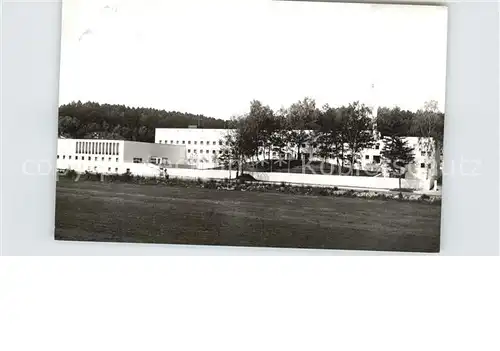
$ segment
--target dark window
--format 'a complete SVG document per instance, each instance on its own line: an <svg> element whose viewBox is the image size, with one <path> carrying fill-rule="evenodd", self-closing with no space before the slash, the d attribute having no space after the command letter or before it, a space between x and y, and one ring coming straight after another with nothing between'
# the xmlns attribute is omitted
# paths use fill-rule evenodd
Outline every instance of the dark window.
<svg viewBox="0 0 500 351"><path fill-rule="evenodd" d="M365 159L370 159L370 156L369 155L365 155Z"/></svg>
<svg viewBox="0 0 500 351"><path fill-rule="evenodd" d="M102 161L105 161L105 159L106 158L102 157Z"/></svg>
<svg viewBox="0 0 500 351"><path fill-rule="evenodd" d="M209 152L209 150L206 150L207 155Z"/></svg>
<svg viewBox="0 0 500 351"><path fill-rule="evenodd" d="M162 140L159 140L160 145L162 142Z"/></svg>
<svg viewBox="0 0 500 351"><path fill-rule="evenodd" d="M68 159L71 160L71 156L68 156Z"/></svg>
<svg viewBox="0 0 500 351"><path fill-rule="evenodd" d="M214 140L213 145L216 145L216 142Z"/></svg>
<svg viewBox="0 0 500 351"><path fill-rule="evenodd" d="M89 161L91 161L91 157L89 155L88 160Z"/></svg>
<svg viewBox="0 0 500 351"><path fill-rule="evenodd" d="M118 172L118 168L115 168L115 172Z"/></svg>
<svg viewBox="0 0 500 351"><path fill-rule="evenodd" d="M109 156L108 161L111 161L111 157L110 158Z"/></svg>
<svg viewBox="0 0 500 351"><path fill-rule="evenodd" d="M191 149L188 149L187 152L190 153L191 153Z"/></svg>
<svg viewBox="0 0 500 351"><path fill-rule="evenodd" d="M195 146L197 143L197 141L194 141Z"/></svg>
<svg viewBox="0 0 500 351"><path fill-rule="evenodd" d="M179 144L179 141L176 141L176 144Z"/></svg>
<svg viewBox="0 0 500 351"><path fill-rule="evenodd" d="M380 163L380 156L374 156L373 159L374 163L378 163L376 164Z"/></svg>
<svg viewBox="0 0 500 351"><path fill-rule="evenodd" d="M142 158L133 158L133 163L142 163Z"/></svg>
<svg viewBox="0 0 500 351"><path fill-rule="evenodd" d="M65 159L65 155L63 155L63 159Z"/></svg>
<svg viewBox="0 0 500 351"><path fill-rule="evenodd" d="M191 141L188 141L189 146L191 143Z"/></svg>
<svg viewBox="0 0 500 351"><path fill-rule="evenodd" d="M127 168L126 171L128 174L130 172L130 168Z"/></svg>
<svg viewBox="0 0 500 351"><path fill-rule="evenodd" d="M111 167L108 167L108 172L112 171L111 170Z"/></svg>
<svg viewBox="0 0 500 351"><path fill-rule="evenodd" d="M420 167L423 168L425 168L425 163L421 163Z"/></svg>
<svg viewBox="0 0 500 351"><path fill-rule="evenodd" d="M426 154L425 150L424 152L423 150L421 153L421 156L425 156Z"/></svg>
<svg viewBox="0 0 500 351"><path fill-rule="evenodd" d="M98 157L95 157L95 161L98 161Z"/></svg>
<svg viewBox="0 0 500 351"><path fill-rule="evenodd" d="M59 159L59 155L57 155L57 159Z"/></svg>
<svg viewBox="0 0 500 351"><path fill-rule="evenodd" d="M75 156L75 160L78 160L78 156Z"/></svg>
<svg viewBox="0 0 500 351"><path fill-rule="evenodd" d="M116 158L116 162L120 161L119 160L119 158Z"/></svg>
<svg viewBox="0 0 500 351"><path fill-rule="evenodd" d="M375 146L375 150L376 148L377 150L380 148L380 144L377 143Z"/></svg>
<svg viewBox="0 0 500 351"><path fill-rule="evenodd" d="M173 144L173 140L172 139L170 143Z"/></svg>
<svg viewBox="0 0 500 351"><path fill-rule="evenodd" d="M305 148L306 146L306 144L302 144L302 147Z"/></svg>
<svg viewBox="0 0 500 351"><path fill-rule="evenodd" d="M212 153L215 154L216 152L216 150L213 150Z"/></svg>
<svg viewBox="0 0 500 351"><path fill-rule="evenodd" d="M200 145L203 145L203 141L200 141Z"/></svg>
<svg viewBox="0 0 500 351"><path fill-rule="evenodd" d="M219 141L219 145L223 145L223 142L221 141Z"/></svg>
<svg viewBox="0 0 500 351"><path fill-rule="evenodd" d="M185 141L182 141L182 144L185 144Z"/></svg>

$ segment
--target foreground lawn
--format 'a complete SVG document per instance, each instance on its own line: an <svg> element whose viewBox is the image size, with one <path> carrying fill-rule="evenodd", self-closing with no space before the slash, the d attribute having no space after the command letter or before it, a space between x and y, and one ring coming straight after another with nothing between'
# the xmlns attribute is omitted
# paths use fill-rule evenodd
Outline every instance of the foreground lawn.
<svg viewBox="0 0 500 351"><path fill-rule="evenodd" d="M212 190L208 189L91 182L65 182L58 182L56 208L56 239L64 240L179 244L282 247L435 252L439 250L440 206L416 202L402 202L391 200L371 200L358 198L291 195L287 194Z"/></svg>

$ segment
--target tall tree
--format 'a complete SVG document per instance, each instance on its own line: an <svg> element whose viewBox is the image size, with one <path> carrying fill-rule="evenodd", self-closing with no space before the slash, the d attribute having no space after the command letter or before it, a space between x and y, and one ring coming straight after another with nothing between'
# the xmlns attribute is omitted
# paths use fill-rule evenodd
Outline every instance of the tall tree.
<svg viewBox="0 0 500 351"><path fill-rule="evenodd" d="M230 123L231 130L229 129L223 142L225 146L222 153L219 158L222 163L227 162L228 159L237 163L237 176L244 171L246 163L255 153L258 148L258 138L250 120L247 116L241 116L237 117L233 117Z"/></svg>
<svg viewBox="0 0 500 351"><path fill-rule="evenodd" d="M342 140L341 127L341 118L338 109L333 108L328 105L325 105L320 114L318 121L318 127L314 134L314 138L316 146L316 154L325 160L329 158L336 158L338 162L341 151Z"/></svg>
<svg viewBox="0 0 500 351"><path fill-rule="evenodd" d="M301 149L302 145L310 140L311 136L311 130L316 129L319 112L314 99L308 98L307 97L291 105L288 110L287 116L289 129L288 132L288 140L291 145L297 147L297 159L301 160Z"/></svg>
<svg viewBox="0 0 500 351"><path fill-rule="evenodd" d="M272 140L271 136L272 136L276 129L276 124L274 118L274 111L268 106L263 104L257 100L253 100L250 105L250 111L247 118L247 122L250 129L248 133L254 133L258 142L258 146L263 148L264 154L264 158L267 154L271 160ZM256 156L258 152L256 149Z"/></svg>
<svg viewBox="0 0 500 351"><path fill-rule="evenodd" d="M414 160L414 149L408 145L406 141L400 136L393 135L391 136L384 136L384 146L380 153L386 162L391 176L399 178L399 189L401 189L401 181L402 177L406 174L407 170L407 166Z"/></svg>
<svg viewBox="0 0 500 351"><path fill-rule="evenodd" d="M377 129L381 136L409 136L412 134L411 131L412 125L414 118L414 113L410 111L406 111L399 108L400 107L396 107L391 109L387 108L379 108L378 111L376 121Z"/></svg>
<svg viewBox="0 0 500 351"><path fill-rule="evenodd" d="M372 147L374 141L373 128L373 123L371 117L371 110L366 106L358 102L354 102L343 108L342 111L343 126L342 130L344 142L347 144L351 163L351 173L356 160L359 156L360 151L363 149Z"/></svg>
<svg viewBox="0 0 500 351"><path fill-rule="evenodd" d="M286 117L286 109L282 108L275 113L274 118L274 126L273 131L271 134L270 139L272 147L272 151L277 153L279 155L280 161L283 156L283 154L288 152L287 147L288 143L287 134L288 129Z"/></svg>

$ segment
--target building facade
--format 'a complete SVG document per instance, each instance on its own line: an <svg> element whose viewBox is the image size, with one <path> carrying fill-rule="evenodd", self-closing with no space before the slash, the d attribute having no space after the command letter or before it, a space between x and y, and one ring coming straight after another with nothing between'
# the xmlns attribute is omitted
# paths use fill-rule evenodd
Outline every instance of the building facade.
<svg viewBox="0 0 500 351"><path fill-rule="evenodd" d="M155 132L155 143L162 145L177 146L186 146L186 162L194 168L203 169L215 168L219 166L218 156L222 153L225 141L225 136L232 131L228 129L177 128L157 128ZM414 179L427 179L431 176L434 163L433 149L431 140L415 137L406 137L407 144L414 149L414 162L408 166L407 178ZM353 168L357 169L375 171L379 170L382 176L387 176L387 170L384 165L381 153L384 146L384 139L377 138L372 148L362 150ZM314 161L325 161L337 165L338 159L321 159L316 156L316 150L314 140L300 146L300 154L307 155L308 159ZM272 159L276 160L281 157L274 151L265 150L260 148L256 160ZM282 159L295 159L297 155L297 146L289 146L283 149Z"/></svg>
<svg viewBox="0 0 500 351"><path fill-rule="evenodd" d="M157 176L161 175L161 170L163 166L184 165L186 157L185 147L172 145L162 145L158 144L115 140L79 139L63 139L58 139L57 160L56 164L58 170L74 170L78 172L93 172L107 174L122 174L128 171L136 175L153 176Z"/></svg>
<svg viewBox="0 0 500 351"><path fill-rule="evenodd" d="M224 129L183 128L157 128L155 131L155 143L162 145L177 146L185 147L186 153L186 163L196 168L205 169L217 167L219 163L218 158L222 151L224 146L225 136L232 130Z"/></svg>

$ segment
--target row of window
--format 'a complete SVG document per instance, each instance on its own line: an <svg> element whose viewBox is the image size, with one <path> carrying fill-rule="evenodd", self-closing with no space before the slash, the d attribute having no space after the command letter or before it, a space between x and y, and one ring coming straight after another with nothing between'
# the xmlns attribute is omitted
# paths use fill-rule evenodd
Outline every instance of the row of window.
<svg viewBox="0 0 500 351"><path fill-rule="evenodd" d="M214 141L210 142L211 141L206 141L205 145L217 145L217 142L220 146L224 145L222 141L217 141L219 142ZM174 141L175 140L170 140L170 143L167 141L169 140L162 141L164 140L159 140L160 145L162 143L167 144L174 144ZM181 144L185 145L186 143L186 141L179 142L179 140L178 139L175 143L176 144ZM204 141L200 141L199 143L200 145L204 145ZM191 141L187 141L187 145L191 145ZM193 144L196 145L198 144L198 141L194 141ZM228 145L227 141L225 144Z"/></svg>
<svg viewBox="0 0 500 351"><path fill-rule="evenodd" d="M194 153L198 153L198 150L194 149L193 150L189 149L186 151L189 153L193 152ZM200 154L204 153L204 150L201 150L200 148L199 152ZM209 154L210 152L210 150L205 150L205 153ZM212 154L216 154L216 150L212 150ZM219 153L222 153L222 150L219 150Z"/></svg>
<svg viewBox="0 0 500 351"><path fill-rule="evenodd" d="M97 165L96 167L95 165L93 168L94 171L97 171L98 169ZM108 167L108 172L111 172L112 168L110 167ZM87 166L89 167L87 168L90 172L91 169L91 166ZM115 168L115 172L118 172L119 169L117 168ZM129 169L126 170L129 171Z"/></svg>
<svg viewBox="0 0 500 351"><path fill-rule="evenodd" d="M85 160L86 156L80 156L80 160ZM68 160L72 160L72 156L70 154L68 157ZM88 161L92 161L92 157L90 156L88 156ZM66 159L66 155L62 155L62 159L64 160ZM79 160L79 156L75 156L74 159L75 160ZM98 161L99 157L94 157L94 161ZM108 157L108 161L110 162L112 161L112 157ZM101 157L101 161L105 161L105 157ZM115 158L116 162L119 162L119 158ZM60 155L57 155L57 159L60 159Z"/></svg>
<svg viewBox="0 0 500 351"><path fill-rule="evenodd" d="M119 143L115 142L109 142L87 141L80 142L76 142L75 147L75 153L80 154L91 154L96 155L94 154L105 155L119 155Z"/></svg>
<svg viewBox="0 0 500 351"><path fill-rule="evenodd" d="M381 157L379 156L373 156L373 159L374 163L380 163L381 159ZM421 163L420 166L420 168L426 168L426 164L425 163ZM365 159L369 160L370 158L370 156L369 155L365 155ZM431 166L429 163L428 168L432 167Z"/></svg>
<svg viewBox="0 0 500 351"><path fill-rule="evenodd" d="M379 150L380 149L380 145L381 144L377 143L373 146L373 149ZM431 153L426 153L425 151L421 151L421 156L431 155ZM165 144L168 144L168 140L162 141L163 140L159 140L160 145L163 141ZM302 145L301 143L301 147L305 149L306 145L304 142ZM314 148L318 147L316 143L315 142L312 146ZM204 141L199 141L200 145L204 145ZM219 145L223 145L223 141L219 141L218 143ZM213 140L212 145L216 145L217 143L218 142L214 141ZM175 140L170 140L170 144L174 144L174 141ZM187 141L187 145L191 145L191 141ZM206 141L206 145L210 145L210 141ZM176 144L180 144L179 140L178 139L175 143ZM181 144L186 144L186 141L181 141ZM197 145L198 141L194 141L193 144ZM225 145L227 146L228 144L226 141ZM208 151L207 149L207 153L209 153ZM189 149L188 152L190 152Z"/></svg>
<svg viewBox="0 0 500 351"><path fill-rule="evenodd" d="M381 156L375 155L373 157L373 162L376 163L380 163L381 159ZM369 160L370 159L370 155L365 155L365 159Z"/></svg>

